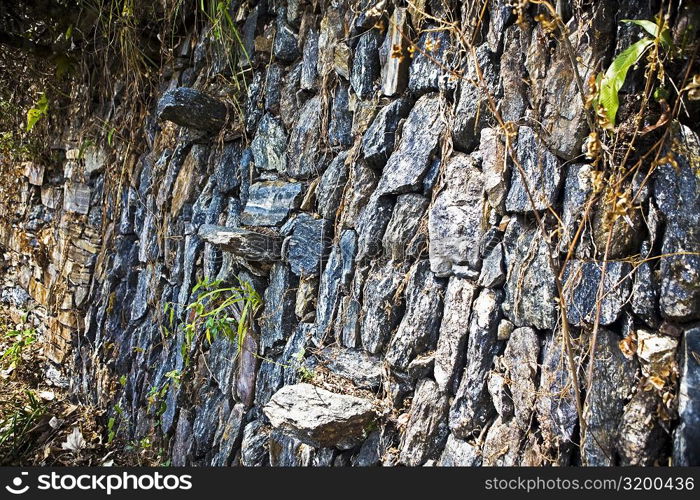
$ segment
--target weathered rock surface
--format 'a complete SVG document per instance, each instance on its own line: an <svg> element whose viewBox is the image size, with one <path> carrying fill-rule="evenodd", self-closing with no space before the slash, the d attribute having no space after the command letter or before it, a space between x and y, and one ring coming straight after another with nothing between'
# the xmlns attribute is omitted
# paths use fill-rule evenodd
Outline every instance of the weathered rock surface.
<svg viewBox="0 0 700 500"><path fill-rule="evenodd" d="M442 300L443 286L430 270L430 264L426 259L415 264L409 272L407 288L409 292L406 296L406 309L398 329L387 346L385 360L393 367L398 370L406 370L414 357L435 348L438 331L442 317Z"/></svg>
<svg viewBox="0 0 700 500"><path fill-rule="evenodd" d="M378 49L381 43L379 33L374 29L370 29L361 36L354 52L352 71L350 79L350 82L355 93L362 99L370 97L374 90L374 83L380 74L380 66L378 53Z"/></svg>
<svg viewBox="0 0 700 500"><path fill-rule="evenodd" d="M697 425L700 414L700 361L696 355L700 350L700 328L696 325L685 330L681 344L680 386L679 390L678 411L680 423L674 434L674 465L695 465L700 463L700 430Z"/></svg>
<svg viewBox="0 0 700 500"><path fill-rule="evenodd" d="M594 355L594 375L584 409L587 431L582 440L582 456L584 464L591 466L613 465L620 437L618 425L623 415L625 401L630 397L637 367L633 361L626 359L618 347L619 338L615 333L605 329L599 329Z"/></svg>
<svg viewBox="0 0 700 500"><path fill-rule="evenodd" d="M374 268L367 277L363 292L362 325L361 330L362 344L368 352L375 354L381 351L389 339L391 333L400 320L403 307L402 301L395 297L396 293L405 273L406 268L390 260L385 265Z"/></svg>
<svg viewBox="0 0 700 500"><path fill-rule="evenodd" d="M264 412L273 427L311 446L318 447L327 446L348 449L359 443L364 439L367 426L377 417L371 401L357 397L337 394L309 384L304 383L282 387L264 408Z"/></svg>
<svg viewBox="0 0 700 500"><path fill-rule="evenodd" d="M463 365L473 298L476 290L475 284L468 280L456 277L451 277L446 288L444 300L443 317L440 327L435 356L434 378L441 392L455 393L459 380L457 376Z"/></svg>
<svg viewBox="0 0 700 500"><path fill-rule="evenodd" d="M466 365L450 411L449 420L450 429L456 437L464 439L472 433L481 429L493 415L495 411L487 389L487 375L495 356L499 354L502 349L502 345L497 339L497 328L501 316L500 307L503 297L501 292L487 289L483 289L473 303L468 336L467 350L465 355Z"/></svg>
<svg viewBox="0 0 700 500"><path fill-rule="evenodd" d="M362 142L363 155L370 165L380 168L383 167L394 149L396 138L396 132L400 121L407 116L411 108L409 98L403 97L394 101L380 110L377 114L372 123L365 133Z"/></svg>
<svg viewBox="0 0 700 500"><path fill-rule="evenodd" d="M339 304L341 292L349 288L352 275L354 260L357 248L357 240L356 233L351 230L346 230L341 235L339 242L333 246L323 273L321 276L318 294L319 298L316 311L317 333L317 339L321 340L328 334Z"/></svg>
<svg viewBox="0 0 700 500"><path fill-rule="evenodd" d="M419 190L428 169L431 157L437 147L439 138L444 128L441 109L446 104L441 96L434 94L428 94L419 99L409 114L404 124L400 143L398 147L388 160L377 188L377 194L397 194Z"/></svg>
<svg viewBox="0 0 700 500"><path fill-rule="evenodd" d="M352 381L358 388L369 389L376 389L381 385L382 373L382 364L380 358L368 354L362 350L356 349L348 349L337 346L331 345L319 351L318 356L321 362L329 369L333 372Z"/></svg>
<svg viewBox="0 0 700 500"><path fill-rule="evenodd" d="M520 169L514 166L512 170L511 183L505 203L506 210L510 212L527 212L546 209L554 203L558 194L561 178L561 168L556 157L547 150L532 128L524 126L518 128L518 138L516 152L516 157L525 174L524 178ZM532 197L528 196L528 189Z"/></svg>
<svg viewBox="0 0 700 500"><path fill-rule="evenodd" d="M227 115L227 109L224 103L198 90L184 87L180 87L165 93L160 99L157 108L158 119L171 121L179 125L196 129L211 131L219 130L224 125Z"/></svg>
<svg viewBox="0 0 700 500"><path fill-rule="evenodd" d="M468 152L475 142L479 139L481 130L489 125L493 120L488 105L488 98L480 84L474 62L470 56L467 74L460 82L459 96L455 111L455 121L452 129L455 144L462 151ZM477 63L487 89L494 96L498 87L497 60L496 54L489 49L485 43L477 48Z"/></svg>
<svg viewBox="0 0 700 500"><path fill-rule="evenodd" d="M286 249L286 259L294 273L303 277L314 276L320 274L322 265L327 255L328 244L331 239L332 229L330 222L324 219L317 219L305 213L299 215L294 222L294 228Z"/></svg>
<svg viewBox="0 0 700 500"><path fill-rule="evenodd" d="M553 456L561 456L565 457L574 443L574 434L578 424L578 417L576 403L576 397L572 383L572 377L568 361L564 339L561 331L555 331L546 341L544 345L544 351L536 403L536 413L541 429L545 450L552 450Z"/></svg>
<svg viewBox="0 0 700 500"><path fill-rule="evenodd" d="M257 133L251 144L251 148L257 169L286 172L286 158L287 136L283 126L277 118L267 114L260 120Z"/></svg>
<svg viewBox="0 0 700 500"><path fill-rule="evenodd" d="M445 447L437 465L449 467L453 466L458 467L465 467L480 466L482 462L480 451L477 445L467 441L456 438L450 434L445 445Z"/></svg>
<svg viewBox="0 0 700 500"><path fill-rule="evenodd" d="M400 453L400 462L408 466L417 466L422 464L429 458L436 458L443 445L448 434L446 418L448 407L447 398L439 391L435 382L429 379L423 379L417 385L414 399L409 412L407 424Z"/></svg>
<svg viewBox="0 0 700 500"><path fill-rule="evenodd" d="M277 237L272 236L265 234L233 227L217 226L205 224L199 228L199 236L205 241L222 249L251 262L272 262L281 259L281 240Z"/></svg>
<svg viewBox="0 0 700 500"><path fill-rule="evenodd" d="M483 176L469 156L458 154L449 160L445 168L444 179L444 188L437 197L429 213L429 233L431 269L438 277L448 276L453 273L456 266L465 265L477 270L480 264L479 251L479 243L484 233L482 222L483 210Z"/></svg>
<svg viewBox="0 0 700 500"><path fill-rule="evenodd" d="M556 299L555 272L550 263L548 246L537 229L524 228L518 219L512 219L504 236L507 272L506 297L503 309L507 317L517 326L530 326L540 329L552 328L556 321Z"/></svg>
<svg viewBox="0 0 700 500"><path fill-rule="evenodd" d="M665 218L666 222L661 252L666 255L682 252L700 252L700 181L697 174L697 159L700 154L700 140L697 135L685 126L675 125L677 129L674 135L674 157L677 165L665 164L659 165L655 171L654 194L659 210ZM684 322L700 318L700 255L671 255L662 259L660 263L661 286L660 295L660 306L662 314L669 319Z"/></svg>
<svg viewBox="0 0 700 500"><path fill-rule="evenodd" d="M334 220L342 198L343 190L348 179L349 169L346 164L347 152L340 152L331 162L320 178L316 193L317 212L326 219Z"/></svg>
<svg viewBox="0 0 700 500"><path fill-rule="evenodd" d="M287 167L285 173L292 178L303 179L320 174L323 170L323 155L318 133L321 127L322 112L321 107L321 101L319 97L314 97L306 102L300 111L296 126L291 131L287 149Z"/></svg>
<svg viewBox="0 0 700 500"><path fill-rule="evenodd" d="M382 246L385 252L391 259L400 261L406 258L417 257L426 246L425 235L420 232L420 226L429 203L428 199L421 195L411 193L398 196L393 211L382 240Z"/></svg>
<svg viewBox="0 0 700 500"><path fill-rule="evenodd" d="M250 188L248 201L241 216L241 223L250 226L280 226L292 211L300 206L303 187L302 183L288 183L280 181L266 181L253 184Z"/></svg>
<svg viewBox="0 0 700 500"><path fill-rule="evenodd" d="M575 325L587 323L591 324L595 322L598 308L596 304L603 272L603 263L595 261L582 261L572 260L566 266L562 281L567 305L568 320ZM604 282L602 286L599 319L600 325L608 325L616 321L630 294L632 266L626 262L615 261L607 263Z"/></svg>

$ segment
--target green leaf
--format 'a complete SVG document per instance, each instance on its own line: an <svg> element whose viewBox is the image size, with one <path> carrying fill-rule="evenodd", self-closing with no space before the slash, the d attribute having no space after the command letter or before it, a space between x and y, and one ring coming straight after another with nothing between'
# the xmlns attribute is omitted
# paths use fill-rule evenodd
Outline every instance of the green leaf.
<svg viewBox="0 0 700 500"><path fill-rule="evenodd" d="M32 108L28 110L27 115L27 126L26 131L31 131L36 124L41 118L47 114L48 110L48 100L44 92L40 97Z"/></svg>
<svg viewBox="0 0 700 500"><path fill-rule="evenodd" d="M659 38L665 46L670 46L672 42L669 30L667 27L663 27L655 22L647 20L637 20L623 19L622 22L629 23L637 25L641 27L649 34L655 38ZM661 28L661 32L659 36L659 34Z"/></svg>
<svg viewBox="0 0 700 500"><path fill-rule="evenodd" d="M601 81L600 89L599 102L606 110L606 114L611 124L615 126L615 119L619 105L618 93L624 82L628 71L641 57L648 48L653 44L653 40L646 38L635 43L626 49L615 58L603 77Z"/></svg>

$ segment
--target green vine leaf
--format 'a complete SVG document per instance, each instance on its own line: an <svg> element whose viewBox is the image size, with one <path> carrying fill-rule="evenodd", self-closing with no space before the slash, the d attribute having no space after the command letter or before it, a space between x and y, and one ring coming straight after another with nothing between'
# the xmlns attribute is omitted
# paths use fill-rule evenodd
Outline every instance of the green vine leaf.
<svg viewBox="0 0 700 500"><path fill-rule="evenodd" d="M671 46L672 41L669 29L665 26L661 26L655 22L647 20L639 20L623 19L622 22L634 24L641 27L649 34L656 39L657 37L666 46Z"/></svg>
<svg viewBox="0 0 700 500"><path fill-rule="evenodd" d="M47 114L48 110L48 100L44 92L37 101L34 106L27 111L27 125L26 129L29 133L41 118Z"/></svg>
<svg viewBox="0 0 700 500"><path fill-rule="evenodd" d="M613 126L615 125L615 119L619 106L619 102L618 93L624 82L629 69L638 61L645 52L654 42L650 38L645 38L635 43L626 49L615 58L610 66L605 73L601 81L598 103L604 107L608 119Z"/></svg>

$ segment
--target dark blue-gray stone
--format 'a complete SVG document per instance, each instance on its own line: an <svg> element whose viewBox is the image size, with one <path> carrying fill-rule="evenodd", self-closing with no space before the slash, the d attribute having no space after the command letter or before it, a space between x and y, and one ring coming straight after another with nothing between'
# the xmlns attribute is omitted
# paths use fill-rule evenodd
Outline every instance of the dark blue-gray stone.
<svg viewBox="0 0 700 500"><path fill-rule="evenodd" d="M278 181L267 181L254 184L250 187L249 197L241 217L241 224L249 226L280 226L289 215L291 211L298 208L301 201L303 187L302 183L289 183Z"/></svg>
<svg viewBox="0 0 700 500"><path fill-rule="evenodd" d="M257 133L251 144L251 149L255 163L256 169L283 172L286 170L286 159L287 135L281 122L270 114L266 114L259 122Z"/></svg>
<svg viewBox="0 0 700 500"><path fill-rule="evenodd" d="M294 229L287 246L286 259L294 273L301 277L315 276L320 274L320 268L326 256L329 243L332 239L332 222L325 219L317 219L303 212L295 220Z"/></svg>
<svg viewBox="0 0 700 500"><path fill-rule="evenodd" d="M400 121L408 115L411 105L410 101L407 97L402 97L383 107L377 114L372 123L363 136L362 145L363 156L372 167L379 168L383 167L394 149L396 131Z"/></svg>
<svg viewBox="0 0 700 500"><path fill-rule="evenodd" d="M374 91L374 83L380 74L380 64L378 51L381 44L380 34L374 29L370 29L361 36L355 49L350 80L351 86L359 98L365 99L371 96Z"/></svg>
<svg viewBox="0 0 700 500"><path fill-rule="evenodd" d="M179 125L201 130L212 131L218 130L224 125L227 115L227 109L224 103L200 91L190 88L180 87L165 93L159 100L156 113L159 119L171 121Z"/></svg>

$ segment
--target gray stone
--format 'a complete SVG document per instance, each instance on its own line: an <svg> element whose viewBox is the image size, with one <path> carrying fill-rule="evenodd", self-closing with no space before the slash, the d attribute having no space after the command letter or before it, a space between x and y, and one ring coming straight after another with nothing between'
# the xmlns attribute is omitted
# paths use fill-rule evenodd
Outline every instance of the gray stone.
<svg viewBox="0 0 700 500"><path fill-rule="evenodd" d="M301 88L305 90L315 90L317 77L317 64L319 52L319 34L318 30L312 27L307 34L303 52L303 60L301 69L300 84Z"/></svg>
<svg viewBox="0 0 700 500"><path fill-rule="evenodd" d="M429 260L421 260L414 265L409 272L406 288L406 310L396 332L389 343L384 359L394 368L402 371L407 369L411 361L418 355L435 348L442 315L442 305L443 285L438 281L430 270Z"/></svg>
<svg viewBox="0 0 700 500"><path fill-rule="evenodd" d="M674 433L673 466L695 466L700 465L700 429L697 424L700 419L700 360L697 355L700 351L700 326L694 325L685 330L681 342L680 384L678 400L678 413L680 422Z"/></svg>
<svg viewBox="0 0 700 500"><path fill-rule="evenodd" d="M238 142L230 142L225 144L222 151L218 154L214 155L215 166L214 175L217 187L220 192L227 195L241 184L241 173L239 167L241 161L242 153L241 144Z"/></svg>
<svg viewBox="0 0 700 500"><path fill-rule="evenodd" d="M301 179L318 175L322 172L324 156L321 150L321 142L319 132L321 130L322 110L320 97L314 97L306 102L299 112L299 117L291 133L287 150L287 169L285 173L291 177Z"/></svg>
<svg viewBox="0 0 700 500"><path fill-rule="evenodd" d="M451 277L448 283L444 300L443 317L440 327L435 357L434 377L441 392L446 392L452 394L456 391L458 380L457 376L464 364L465 347L467 342L472 303L476 287L474 283L463 278Z"/></svg>
<svg viewBox="0 0 700 500"><path fill-rule="evenodd" d="M458 154L449 160L445 168L443 186L432 205L429 215L429 236L431 269L439 276L448 276L454 272L455 267L466 264L473 269L478 269L480 264L479 251L479 244L484 233L482 219L484 211L483 204L483 176L475 166L472 158L462 154Z"/></svg>
<svg viewBox="0 0 700 500"><path fill-rule="evenodd" d="M158 103L156 113L159 119L173 122L179 125L196 129L210 131L219 130L225 123L228 112L224 103L200 91L190 88L180 87L164 93Z"/></svg>
<svg viewBox="0 0 700 500"><path fill-rule="evenodd" d="M660 420L657 409L664 406L660 396L654 391L645 391L640 384L635 392L630 401L626 404L620 424L619 441L617 448L620 459L620 465L631 466L652 466L662 458L662 450L669 445L669 436Z"/></svg>
<svg viewBox="0 0 700 500"><path fill-rule="evenodd" d="M450 434L448 438L441 456L437 464L438 466L453 467L469 467L480 466L482 462L481 454L478 446L468 441L459 439Z"/></svg>
<svg viewBox="0 0 700 500"><path fill-rule="evenodd" d="M572 260L567 263L562 280L567 307L567 314L569 322L574 325L591 324L596 321L597 310L596 301L602 276L603 263L598 261L586 261ZM602 297L600 309L599 324L604 325L609 325L616 321L620 314L630 295L632 266L627 262L613 261L607 263L604 283L602 287Z"/></svg>
<svg viewBox="0 0 700 500"><path fill-rule="evenodd" d="M558 194L561 177L559 162L555 156L548 151L530 127L522 126L518 128L518 139L516 151L516 158L525 173L525 179L521 174L521 170L514 166L511 181L511 185L506 200L506 210L512 212L529 212L548 208L555 202ZM531 201L526 188L526 183L532 197Z"/></svg>
<svg viewBox="0 0 700 500"><path fill-rule="evenodd" d="M508 389L508 384L505 377L505 374L499 371L493 371L488 375L487 387L492 399L494 407L499 416L502 420L510 421L513 417L514 411L513 399Z"/></svg>
<svg viewBox="0 0 700 500"><path fill-rule="evenodd" d="M445 442L449 431L447 425L448 402L446 396L439 391L436 383L429 379L424 379L418 382L408 418L408 422L403 437L399 460L403 464L409 466L417 466L422 464L428 459L437 457Z"/></svg>
<svg viewBox="0 0 700 500"><path fill-rule="evenodd" d="M499 137L497 130L493 128L484 128L481 132L479 149L482 159L482 168L484 179L484 191L486 194L489 205L499 213L504 213L505 207L505 198L508 191L508 182L510 175L509 160L506 153L505 146Z"/></svg>
<svg viewBox="0 0 700 500"><path fill-rule="evenodd" d="M365 206L360 213L358 220L355 226L358 236L358 248L357 259L362 260L368 258L376 257L382 250L382 240L386 229L392 216L394 205L394 200L388 196L381 196L376 191L371 196Z"/></svg>
<svg viewBox="0 0 700 500"><path fill-rule="evenodd" d="M310 467L313 462L315 452L314 448L294 437L280 430L273 429L269 437L269 459L271 467Z"/></svg>
<svg viewBox="0 0 700 500"><path fill-rule="evenodd" d="M491 125L494 120L488 107L488 99L482 88L478 84L478 79L474 62L470 57L467 73L460 83L459 96L455 110L455 118L453 128L453 139L456 146L463 151L469 151L480 136L481 129ZM477 62L485 84L490 93L495 97L498 89L497 55L489 50L485 43L477 48Z"/></svg>
<svg viewBox="0 0 700 500"><path fill-rule="evenodd" d="M255 164L258 169L282 172L286 171L286 158L287 136L283 126L278 119L269 114L265 114L259 123L257 133L251 144L251 150L254 158Z"/></svg>
<svg viewBox="0 0 700 500"><path fill-rule="evenodd" d="M382 94L389 96L393 96L402 93L406 88L408 81L409 66L410 60L407 56L408 42L403 34L406 32L407 19L406 8L396 7L391 16L383 49L385 49L383 54L380 53L380 58L382 65ZM399 50L401 54L393 54L395 48Z"/></svg>
<svg viewBox="0 0 700 500"><path fill-rule="evenodd" d="M425 234L420 232L420 226L429 203L426 197L416 194L407 194L398 196L389 222L383 237L382 246L391 259L399 261L409 258L415 258L425 249L426 241Z"/></svg>
<svg viewBox="0 0 700 500"><path fill-rule="evenodd" d="M281 256L281 241L278 237L267 234L232 227L218 226L205 224L199 227L199 236L206 242L233 254L247 261L268 263L280 260Z"/></svg>
<svg viewBox="0 0 700 500"><path fill-rule="evenodd" d="M626 358L618 348L619 337L615 333L605 329L599 329L594 352L594 373L584 409L587 430L582 439L581 455L583 463L588 466L609 466L615 464L615 452L620 442L619 424L623 416L625 403L632 394L637 367L635 362Z"/></svg>
<svg viewBox="0 0 700 500"><path fill-rule="evenodd" d="M353 142L351 130L352 130L353 115L349 108L349 86L345 83L341 83L336 89L332 104L330 118L328 126L328 141L331 146L341 148L347 148L351 146Z"/></svg>
<svg viewBox="0 0 700 500"><path fill-rule="evenodd" d="M539 385L535 406L543 441L543 447L547 450L552 450L552 456L565 455L573 445L574 433L578 424L578 416L576 406L576 398L573 386L562 331L555 331L545 342Z"/></svg>
<svg viewBox="0 0 700 500"><path fill-rule="evenodd" d="M253 184L250 188L249 197L241 217L241 223L250 226L280 226L289 215L291 211L298 208L301 202L303 187L302 183L289 183L278 181L266 181Z"/></svg>
<svg viewBox="0 0 700 500"><path fill-rule="evenodd" d="M339 242L333 246L326 266L320 280L316 313L317 331L317 341L321 342L328 334L337 310L340 297L342 290L349 288L352 277L353 267L357 244L356 232L347 229L341 235Z"/></svg>
<svg viewBox="0 0 700 500"><path fill-rule="evenodd" d="M482 453L484 466L489 466L510 467L519 465L520 444L523 439L523 430L516 426L505 422L500 415L489 429L485 437Z"/></svg>
<svg viewBox="0 0 700 500"><path fill-rule="evenodd" d="M396 132L400 121L407 116L411 108L410 101L407 97L402 97L381 108L365 133L362 140L362 149L363 155L369 164L376 168L380 168L384 166L394 149L396 138Z"/></svg>
<svg viewBox="0 0 700 500"><path fill-rule="evenodd" d="M498 288L504 284L506 276L503 267L504 255L503 248L503 244L499 243L492 249L484 259L478 283L481 286L492 288Z"/></svg>
<svg viewBox="0 0 700 500"><path fill-rule="evenodd" d="M262 418L251 422L244 427L243 436L241 447L241 465L249 467L265 465L268 459L268 447L270 428L264 424Z"/></svg>
<svg viewBox="0 0 700 500"><path fill-rule="evenodd" d="M213 466L229 466L233 457L234 451L239 445L243 430L244 419L244 404L238 403L229 412L225 412L223 407L220 413L219 427L214 438L214 443L218 443L218 450L211 462Z"/></svg>
<svg viewBox="0 0 700 500"><path fill-rule="evenodd" d="M401 140L398 147L388 160L377 188L378 194L398 194L421 190L423 180L430 165L431 158L437 147L439 138L444 128L443 109L446 104L443 97L436 94L428 94L419 99L409 114L403 126Z"/></svg>
<svg viewBox="0 0 700 500"><path fill-rule="evenodd" d="M321 363L334 373L350 380L359 388L372 390L380 387L382 379L382 362L380 358L371 355L359 349L352 349L344 348L336 345L332 345L319 350L317 355Z"/></svg>
<svg viewBox="0 0 700 500"><path fill-rule="evenodd" d="M584 108L583 97L578 87L571 60L566 50L560 50L555 53L547 65L547 74L542 86L544 108L542 114L543 138L557 155L567 159L572 159L580 154L583 142L588 133L588 125L585 112L580 111ZM582 15L578 26L588 26L588 29L575 29L569 38L575 54L581 81L585 87L588 80L603 64L612 43L612 28L615 24L615 16L612 12L614 4L602 2ZM592 31L596 36L589 36Z"/></svg>
<svg viewBox="0 0 700 500"><path fill-rule="evenodd" d="M64 186L63 209L67 212L72 212L83 215L88 213L90 206L91 189L88 185L75 182L66 182Z"/></svg>
<svg viewBox="0 0 700 500"><path fill-rule="evenodd" d="M660 321L658 304L659 294L659 287L657 278L650 262L643 262L635 269L634 282L632 286L631 299L631 308L635 315L646 323L649 327L657 327ZM648 242L644 242L640 253L642 257L648 257L651 253L651 249Z"/></svg>
<svg viewBox="0 0 700 500"><path fill-rule="evenodd" d="M526 30L522 30L520 26L514 25L508 28L503 35L505 39L503 51L500 61L500 73L503 95L500 104L500 111L502 119L507 122L511 121L517 123L522 119L524 113L528 106L527 91L527 85L523 75L527 73L525 66L525 49L529 42L529 34Z"/></svg>
<svg viewBox="0 0 700 500"><path fill-rule="evenodd" d="M470 322L467 349L465 354L466 364L461 381L450 409L450 429L457 438L464 438L481 429L495 413L487 388L487 376L495 356L499 354L502 349L502 343L497 340L497 331L499 322L501 318L500 307L503 296L501 292L483 288L473 304Z"/></svg>
<svg viewBox="0 0 700 500"><path fill-rule="evenodd" d="M363 292L362 322L361 333L362 344L367 351L373 354L380 353L400 319L402 310L402 301L395 297L399 284L403 281L406 267L389 260L385 265L374 267L367 278Z"/></svg>
<svg viewBox="0 0 700 500"><path fill-rule="evenodd" d="M192 432L192 424L189 419L189 412L183 408L180 414L175 432L172 451L173 463L174 466L184 466L189 465L189 457L191 457L194 445L194 440Z"/></svg>
<svg viewBox="0 0 700 500"><path fill-rule="evenodd" d="M316 204L318 213L326 219L335 220L337 211L340 205L345 185L348 179L349 168L346 163L347 156L347 152L341 152L329 165L321 177L316 192Z"/></svg>
<svg viewBox="0 0 700 500"><path fill-rule="evenodd" d="M284 19L284 9L281 9L276 21L276 28L274 37L273 54L277 59L287 62L292 62L300 56L298 44L298 35Z"/></svg>
<svg viewBox="0 0 700 500"><path fill-rule="evenodd" d="M672 138L676 166L666 163L658 166L654 173L654 196L660 212L664 215L666 225L663 236L661 253L665 255L686 252L691 255L671 255L660 260L660 309L664 317L675 321L684 322L700 319L700 256L691 254L700 252L700 180L698 176L697 158L700 154L700 140L694 132L685 126L674 123Z"/></svg>
<svg viewBox="0 0 700 500"><path fill-rule="evenodd" d="M278 114L281 100L281 86L284 70L281 64L271 63L267 68L264 85L264 102L265 110L268 112Z"/></svg>
<svg viewBox="0 0 700 500"><path fill-rule="evenodd" d="M346 228L355 228L360 213L365 207L377 184L377 177L376 173L362 162L355 162L350 165L349 186L346 190L342 203L344 209L342 213L342 225Z"/></svg>
<svg viewBox="0 0 700 500"><path fill-rule="evenodd" d="M316 219L306 213L302 213L295 220L294 229L286 250L286 259L294 273L303 277L320 275L320 267L324 261L327 254L328 243L331 239L332 231L332 223L324 219Z"/></svg>
<svg viewBox="0 0 700 500"><path fill-rule="evenodd" d="M507 25L513 21L515 16L511 4L506 0L497 0L489 3L489 28L487 38L490 49L494 52L499 52L500 45L503 37L503 33Z"/></svg>
<svg viewBox="0 0 700 500"><path fill-rule="evenodd" d="M263 302L265 306L261 321L260 352L263 356L278 343L286 341L294 328L294 294L292 289L296 287L296 282L287 267L281 263L275 263L271 269L269 285L265 291Z"/></svg>
<svg viewBox="0 0 700 500"><path fill-rule="evenodd" d="M537 229L530 229L523 227L518 219L512 219L508 227L504 239L507 269L506 298L504 305L504 314L517 326L530 326L540 329L553 328L557 318L555 272L550 263L548 246Z"/></svg>
<svg viewBox="0 0 700 500"><path fill-rule="evenodd" d="M453 65L455 56L451 44L450 32L446 30L439 31L427 29L419 36L416 50L411 61L409 72L409 90L418 95L437 90L451 77L450 71Z"/></svg>
<svg viewBox="0 0 700 500"><path fill-rule="evenodd" d="M592 191L591 178L592 169L590 165L586 164L572 164L568 166L564 186L564 190L561 217L561 232L559 238L559 250L562 252L568 252L568 248L573 240L584 212L585 206Z"/></svg>
<svg viewBox="0 0 700 500"><path fill-rule="evenodd" d="M526 327L515 329L512 333L503 354L497 362L496 365L503 369L512 399L515 424L525 431L530 427L531 416L534 410L536 395L536 378L538 371L538 362L540 349L539 340L535 331Z"/></svg>
<svg viewBox="0 0 700 500"><path fill-rule="evenodd" d="M350 78L350 82L354 91L360 99L366 99L372 95L375 87L374 82L380 75L380 65L378 51L381 42L379 34L376 29L370 29L361 36L353 54L353 64Z"/></svg>
<svg viewBox="0 0 700 500"><path fill-rule="evenodd" d="M272 398L263 410L274 428L294 437L311 446L319 447L323 446L336 447L340 449L348 449L360 443L364 439L367 426L376 419L376 412L370 400L335 393L305 383L282 387Z"/></svg>
<svg viewBox="0 0 700 500"><path fill-rule="evenodd" d="M302 64L300 63L293 66L283 78L280 99L280 114L279 116L287 130L291 130L294 125L297 118L297 113L306 100L305 93L300 92L300 80L302 68Z"/></svg>

